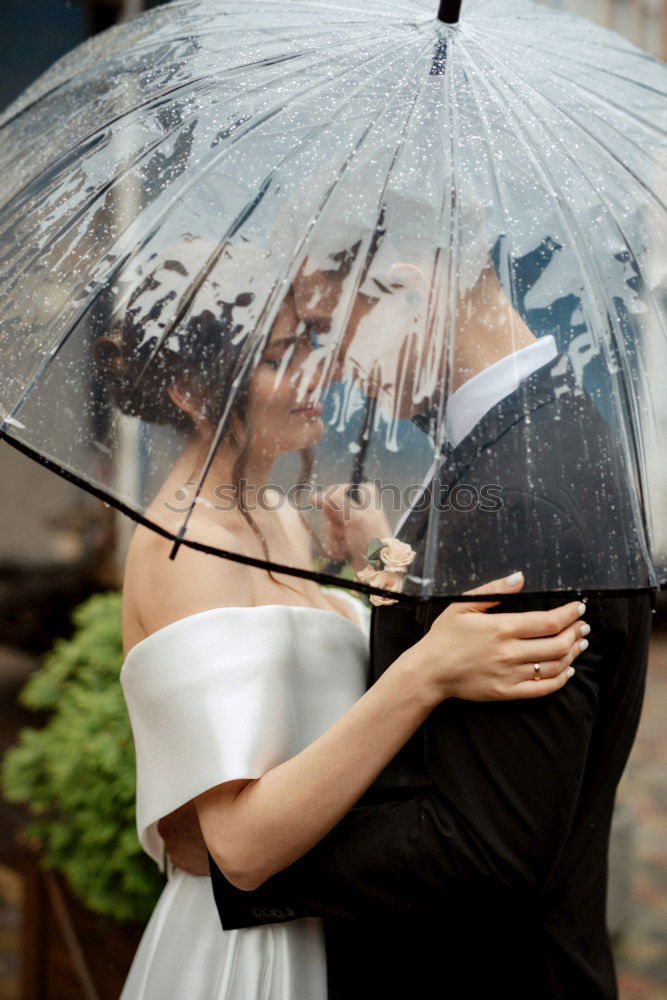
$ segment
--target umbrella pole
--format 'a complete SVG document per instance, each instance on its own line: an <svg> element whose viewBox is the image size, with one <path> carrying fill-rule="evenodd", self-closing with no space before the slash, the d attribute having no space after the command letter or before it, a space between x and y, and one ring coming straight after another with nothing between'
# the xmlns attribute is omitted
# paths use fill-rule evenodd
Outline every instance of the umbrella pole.
<svg viewBox="0 0 667 1000"><path fill-rule="evenodd" d="M352 485L349 492L352 500L359 502L362 496L361 492L358 488L364 480L364 468L377 406L377 397L369 397L367 402L359 438L357 443L358 449L354 460L352 474Z"/></svg>
<svg viewBox="0 0 667 1000"><path fill-rule="evenodd" d="M437 17L441 21L448 24L456 24L459 20L462 0L441 0Z"/></svg>
<svg viewBox="0 0 667 1000"><path fill-rule="evenodd" d="M359 488L364 480L364 468L377 406L377 397L368 397L363 420L357 443L358 449L354 459L351 477L351 485L348 490L348 497L354 502L360 502L363 494ZM332 575L339 575L346 563L342 560L331 560L326 564L325 573Z"/></svg>

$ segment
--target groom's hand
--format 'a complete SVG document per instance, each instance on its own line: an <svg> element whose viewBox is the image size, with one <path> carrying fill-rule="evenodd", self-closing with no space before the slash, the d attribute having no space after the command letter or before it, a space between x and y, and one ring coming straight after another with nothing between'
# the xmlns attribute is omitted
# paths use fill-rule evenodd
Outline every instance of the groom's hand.
<svg viewBox="0 0 667 1000"><path fill-rule="evenodd" d="M194 802L191 801L160 820L157 827L158 832L164 841L171 863L176 867L196 876L206 876L210 875L207 851L201 831Z"/></svg>

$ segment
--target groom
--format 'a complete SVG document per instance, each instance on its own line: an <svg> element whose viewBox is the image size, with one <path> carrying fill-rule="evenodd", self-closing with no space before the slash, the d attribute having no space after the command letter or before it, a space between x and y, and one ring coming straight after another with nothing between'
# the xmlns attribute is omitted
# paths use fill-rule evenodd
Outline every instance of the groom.
<svg viewBox="0 0 667 1000"><path fill-rule="evenodd" d="M345 820L307 856L251 894L235 890L212 865L214 892L225 928L311 915L326 917L332 997L487 997L504 988L519 1000L612 1000L617 992L605 920L607 848L615 791L634 739L643 697L650 618L648 595L591 597L585 617L592 627L589 649L577 659L576 676L557 694L529 701L476 703L451 699L437 709ZM650 585L625 492L623 470L609 428L587 396L581 392L565 359L557 356L551 338L535 339L526 327L518 352L507 345L490 364L461 355L458 367L467 374L448 401L448 447L429 487L429 510L411 513L399 534L417 550L412 577L429 576L435 567L445 567L451 588L469 588L521 568L531 589L557 589L556 570L590 588ZM415 608L394 605L374 609L372 624L372 669L375 679L428 629L447 602L437 600ZM501 486L501 510L459 510L448 501L457 486L480 490L489 483ZM563 600L529 595L515 598L503 610L550 608ZM525 420L531 420L532 453L526 453Z"/></svg>

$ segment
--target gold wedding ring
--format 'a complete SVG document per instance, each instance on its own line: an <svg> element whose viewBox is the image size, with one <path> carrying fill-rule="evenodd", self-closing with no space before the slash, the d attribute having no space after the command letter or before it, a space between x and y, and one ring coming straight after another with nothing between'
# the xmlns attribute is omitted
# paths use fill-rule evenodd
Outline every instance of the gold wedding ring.
<svg viewBox="0 0 667 1000"><path fill-rule="evenodd" d="M540 663L533 663L534 674L533 679L537 681L541 680L541 668Z"/></svg>

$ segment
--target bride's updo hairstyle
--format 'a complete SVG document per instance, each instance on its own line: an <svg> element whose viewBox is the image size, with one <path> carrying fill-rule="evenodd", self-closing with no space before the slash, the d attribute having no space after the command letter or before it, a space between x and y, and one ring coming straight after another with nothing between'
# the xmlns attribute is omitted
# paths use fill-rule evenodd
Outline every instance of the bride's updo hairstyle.
<svg viewBox="0 0 667 1000"><path fill-rule="evenodd" d="M122 318L95 342L96 368L108 399L124 414L154 424L167 424L189 434L196 428L191 416L174 401L169 391L173 386L200 401L200 412L216 427L234 391L234 397L229 416L229 433L239 447L241 427L246 423L247 394L254 363L248 353L252 348L249 335L254 331L269 277L267 263L261 252L247 244L226 248L215 261L216 247L205 239L183 239L150 262L130 296Z"/></svg>

